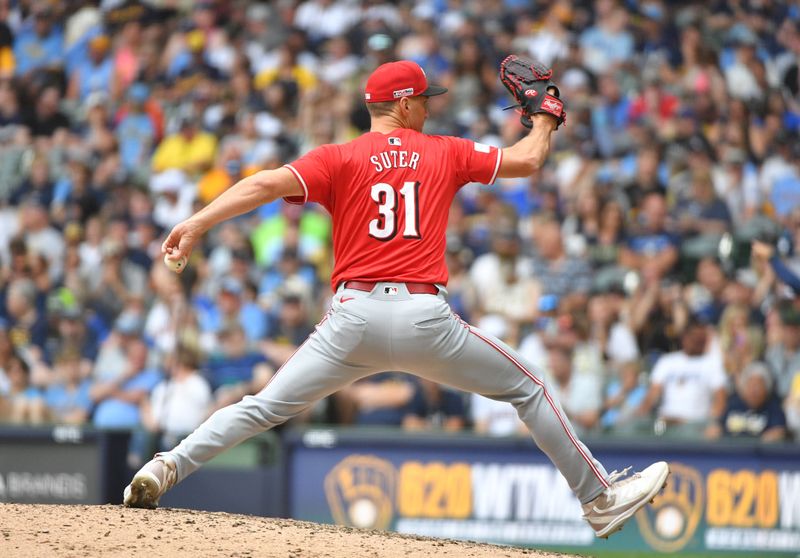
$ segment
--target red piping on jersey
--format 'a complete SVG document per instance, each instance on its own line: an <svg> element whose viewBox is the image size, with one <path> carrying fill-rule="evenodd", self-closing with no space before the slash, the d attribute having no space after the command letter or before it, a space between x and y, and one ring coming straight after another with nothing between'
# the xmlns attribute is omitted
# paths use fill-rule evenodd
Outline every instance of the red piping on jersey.
<svg viewBox="0 0 800 558"><path fill-rule="evenodd" d="M498 153L497 160L493 174L489 182L490 185L494 184L494 182L497 177L501 163L502 159L502 150L503 149L499 148L497 149Z"/></svg>
<svg viewBox="0 0 800 558"><path fill-rule="evenodd" d="M476 331L470 326L468 326L469 331L477 337L483 340L513 363L516 367L537 384L542 390L547 400L573 444L582 456L598 479L606 489L610 486L608 482L599 471L594 463L586 454L571 432L564 419L559 412L551 396L546 389L543 382L527 369L518 361L501 347L496 344Z"/></svg>
<svg viewBox="0 0 800 558"><path fill-rule="evenodd" d="M304 198L303 203L306 203L308 199L308 189L305 181L298 171L290 164L285 164L284 166L294 173L294 174L300 183L304 190Z"/></svg>

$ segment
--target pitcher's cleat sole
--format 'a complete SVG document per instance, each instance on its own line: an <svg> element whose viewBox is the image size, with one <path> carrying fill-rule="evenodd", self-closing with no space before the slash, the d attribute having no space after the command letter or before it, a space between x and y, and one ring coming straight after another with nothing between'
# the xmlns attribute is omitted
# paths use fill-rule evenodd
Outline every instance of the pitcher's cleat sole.
<svg viewBox="0 0 800 558"><path fill-rule="evenodd" d="M665 480L663 485L659 493L666 489L668 485L669 477L672 474L670 470L667 474L667 479ZM648 503L653 504L658 494L658 492Z"/></svg>
<svg viewBox="0 0 800 558"><path fill-rule="evenodd" d="M147 472L139 472L133 479L129 485L125 487L123 503L127 507L149 509L156 509L158 506L158 501L160 484L155 476Z"/></svg>

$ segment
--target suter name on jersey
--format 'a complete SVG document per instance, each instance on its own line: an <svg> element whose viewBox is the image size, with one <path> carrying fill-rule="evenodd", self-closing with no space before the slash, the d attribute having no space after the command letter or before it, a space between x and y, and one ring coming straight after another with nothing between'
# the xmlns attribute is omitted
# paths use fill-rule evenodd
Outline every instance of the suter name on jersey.
<svg viewBox="0 0 800 558"><path fill-rule="evenodd" d="M384 151L370 157L370 161L375 167L376 172L381 172L388 169L409 168L416 170L420 159L419 153L415 152L410 152L403 150L393 150L391 151Z"/></svg>

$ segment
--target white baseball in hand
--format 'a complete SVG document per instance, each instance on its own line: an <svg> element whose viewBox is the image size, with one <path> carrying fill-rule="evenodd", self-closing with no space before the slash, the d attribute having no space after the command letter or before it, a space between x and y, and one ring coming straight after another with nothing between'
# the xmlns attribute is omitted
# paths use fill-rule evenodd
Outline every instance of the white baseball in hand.
<svg viewBox="0 0 800 558"><path fill-rule="evenodd" d="M164 259L164 263L168 268L174 272L179 272L185 267L187 262L187 257L183 256L176 260L170 258L168 254L165 254Z"/></svg>

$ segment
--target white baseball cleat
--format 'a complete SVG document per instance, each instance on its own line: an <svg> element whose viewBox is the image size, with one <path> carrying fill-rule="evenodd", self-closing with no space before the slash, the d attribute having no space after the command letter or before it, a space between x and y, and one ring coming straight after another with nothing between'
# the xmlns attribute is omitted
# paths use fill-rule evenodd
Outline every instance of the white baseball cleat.
<svg viewBox="0 0 800 558"><path fill-rule="evenodd" d="M584 518L596 532L597 537L606 538L611 534L621 529L625 522L647 503L652 501L665 485L670 472L667 462L658 462L651 465L642 471L622 480L618 480L626 474L630 466L619 473L615 471L609 475L610 486L599 496L590 502L582 505Z"/></svg>
<svg viewBox="0 0 800 558"><path fill-rule="evenodd" d="M176 465L173 459L167 454L157 454L154 458L143 466L134 476L130 484L124 488L123 502L126 507L154 509L158 507L158 503L161 496L176 483L177 477Z"/></svg>

